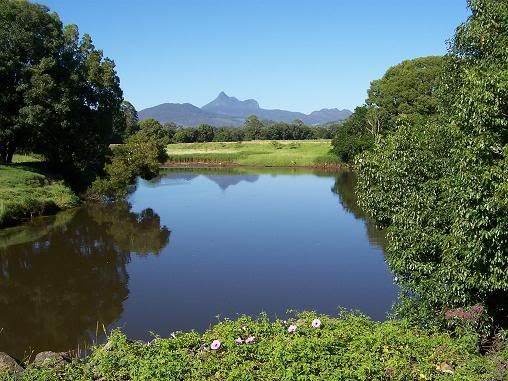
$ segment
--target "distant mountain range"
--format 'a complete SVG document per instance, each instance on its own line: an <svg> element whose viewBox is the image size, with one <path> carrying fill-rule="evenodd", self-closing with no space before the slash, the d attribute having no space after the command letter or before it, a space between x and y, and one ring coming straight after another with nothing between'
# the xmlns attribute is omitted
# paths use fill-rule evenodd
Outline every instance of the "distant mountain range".
<svg viewBox="0 0 508 381"><path fill-rule="evenodd" d="M276 109L265 109L261 108L256 100L252 99L241 101L234 97L230 97L222 91L214 100L200 108L189 103L177 104L179 103L165 103L139 111L138 115L140 120L149 118L153 118L162 123L169 122L173 122L179 125L188 126L196 126L200 124L209 124L215 126L227 126L236 127L242 125L247 117L251 115L255 115L262 120L268 120L276 122L291 122L297 119L301 120L308 125L314 125L345 120L352 114L351 111L346 109L340 110L336 108L328 109L324 109L307 114Z"/></svg>

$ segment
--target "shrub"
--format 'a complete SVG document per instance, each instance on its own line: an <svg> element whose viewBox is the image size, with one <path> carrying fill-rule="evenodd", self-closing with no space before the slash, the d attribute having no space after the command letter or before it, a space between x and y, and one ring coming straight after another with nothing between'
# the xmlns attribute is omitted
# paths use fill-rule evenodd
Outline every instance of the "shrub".
<svg viewBox="0 0 508 381"><path fill-rule="evenodd" d="M102 199L119 199L124 198L138 176L147 179L151 178L157 175L159 170L160 162L164 161L166 157L165 147L158 141L150 137L145 132L141 131L128 138L125 144L114 147L111 161L105 167L105 176L97 179L93 182L87 193L88 198L97 200Z"/></svg>
<svg viewBox="0 0 508 381"><path fill-rule="evenodd" d="M454 338L447 334L426 332L410 327L405 321L390 321L378 323L360 315L343 312L338 319L303 312L286 322L279 320L272 322L263 314L256 320L244 316L234 321L226 320L218 323L202 334L196 332L178 333L167 339L156 336L151 342L130 341L119 330L113 331L105 345L94 348L90 356L82 362L77 360L52 374L48 369L29 367L23 376L27 380L52 379L53 374L61 380L81 379L124 380L355 380L501 380L508 375L505 367L508 356L507 351L481 356L477 349L477 337L469 331L459 338ZM297 327L294 332L289 332L288 328L293 325Z"/></svg>

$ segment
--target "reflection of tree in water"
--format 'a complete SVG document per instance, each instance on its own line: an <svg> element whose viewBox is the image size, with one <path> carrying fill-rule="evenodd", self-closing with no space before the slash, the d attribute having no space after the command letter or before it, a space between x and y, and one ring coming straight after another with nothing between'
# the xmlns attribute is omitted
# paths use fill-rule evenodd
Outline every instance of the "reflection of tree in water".
<svg viewBox="0 0 508 381"><path fill-rule="evenodd" d="M130 212L128 205L124 204L114 204L107 206L99 204L93 204L87 207L87 208L93 219L97 223L107 229L108 233L121 251L134 252L138 255L154 254L158 255L168 243L170 232L166 227L160 227L160 217L151 209L146 209L137 214Z"/></svg>
<svg viewBox="0 0 508 381"><path fill-rule="evenodd" d="M168 243L170 232L165 226L161 228L159 217L150 208L138 214L130 212L127 204L112 205L91 205L78 209L66 223L54 224L44 236L37 235L30 240L0 249L0 331L0 349L20 357L29 348L40 350L68 350L76 347L78 343L89 342L95 335L97 322L107 326L119 318L122 312L122 304L128 295L126 264L130 261L131 253L145 255L150 253L159 254Z"/></svg>
<svg viewBox="0 0 508 381"><path fill-rule="evenodd" d="M376 228L375 224L371 221L363 210L358 206L358 202L356 194L354 190L356 185L356 175L351 171L344 170L339 172L336 176L336 180L334 185L331 190L338 195L342 206L346 211L354 215L354 217L365 221L369 241L372 244L384 249L386 245L386 237L385 232Z"/></svg>

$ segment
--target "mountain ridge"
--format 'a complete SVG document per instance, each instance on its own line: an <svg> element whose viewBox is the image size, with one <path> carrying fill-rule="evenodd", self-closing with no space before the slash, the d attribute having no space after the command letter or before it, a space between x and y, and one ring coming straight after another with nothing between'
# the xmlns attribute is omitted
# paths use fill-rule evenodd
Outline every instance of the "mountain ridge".
<svg viewBox="0 0 508 381"><path fill-rule="evenodd" d="M200 108L190 103L165 103L141 110L138 114L140 120L151 118L157 119L160 123L173 122L180 125L192 127L202 124L209 124L215 126L237 127L242 125L247 117L251 115L256 115L259 119L277 122L291 122L297 119L302 120L305 124L312 125L322 124L337 121L342 121L351 115L351 111L346 109L330 108L325 108L311 112L310 114L277 109L263 109L255 99L240 100L221 91L215 99Z"/></svg>

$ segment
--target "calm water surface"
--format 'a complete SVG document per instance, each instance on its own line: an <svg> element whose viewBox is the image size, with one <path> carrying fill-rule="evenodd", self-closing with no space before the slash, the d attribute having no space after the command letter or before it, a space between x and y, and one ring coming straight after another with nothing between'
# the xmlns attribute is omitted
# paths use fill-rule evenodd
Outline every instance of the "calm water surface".
<svg viewBox="0 0 508 381"><path fill-rule="evenodd" d="M90 205L36 220L32 223L0 231L0 350L21 357L30 351L74 349L96 339L97 326L120 327L132 338L149 339L149 330L165 336L176 330L205 329L220 317L234 317L240 314L258 315L263 310L273 317L283 317L288 309L311 310L334 315L340 306L360 310L376 319L384 319L398 292L383 256L384 236L365 220L352 191L354 178L350 172L316 173L291 170L262 173L243 169L234 171L203 170L197 171L168 170L155 180L139 182L136 190L129 199L130 204Z"/></svg>

